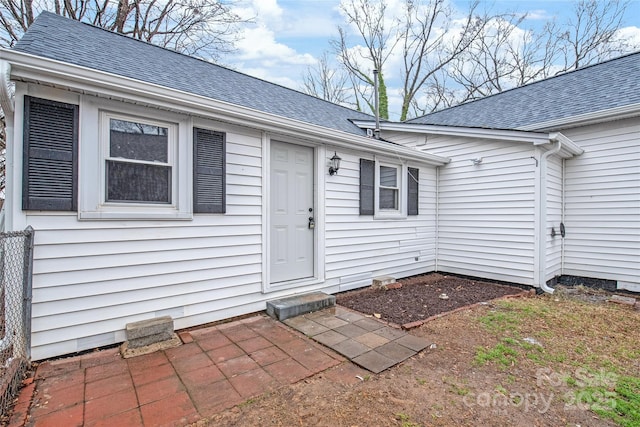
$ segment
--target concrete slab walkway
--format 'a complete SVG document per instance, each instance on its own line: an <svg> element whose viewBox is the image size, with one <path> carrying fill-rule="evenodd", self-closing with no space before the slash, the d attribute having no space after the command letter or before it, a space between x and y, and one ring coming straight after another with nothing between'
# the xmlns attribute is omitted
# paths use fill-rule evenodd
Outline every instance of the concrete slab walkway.
<svg viewBox="0 0 640 427"><path fill-rule="evenodd" d="M430 343L425 339L411 335L401 330L390 327L372 317L366 317L361 314L339 306L329 308L284 320L284 323L341 354L360 366L374 373L379 373L405 360L427 347Z"/></svg>
<svg viewBox="0 0 640 427"><path fill-rule="evenodd" d="M84 355L41 363L37 369L34 382L23 388L9 423L12 426L181 426L212 415L282 385L293 383L346 361L341 356L293 331L280 323L263 315L214 326L180 333L183 345L171 349L129 359L122 359L117 349L110 349Z"/></svg>

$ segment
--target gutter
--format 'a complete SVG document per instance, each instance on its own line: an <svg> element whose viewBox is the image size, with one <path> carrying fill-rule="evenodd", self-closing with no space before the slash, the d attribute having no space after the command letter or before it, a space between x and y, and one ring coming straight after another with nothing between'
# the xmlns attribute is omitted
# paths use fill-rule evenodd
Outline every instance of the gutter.
<svg viewBox="0 0 640 427"><path fill-rule="evenodd" d="M516 142L525 142L532 143L536 145L549 143L549 134L545 132L537 132L518 130L513 130L491 129L454 126L447 126L405 123L384 122L379 125L381 130L423 134L426 133L450 136L485 139L500 140ZM363 129L375 129L376 124L372 121L360 120L351 120L355 125Z"/></svg>
<svg viewBox="0 0 640 427"><path fill-rule="evenodd" d="M367 152L387 154L435 166L441 166L450 162L449 158L443 157L369 138L281 116L167 87L46 58L5 49L0 49L0 62L6 61L10 64L13 79L26 82L32 82L66 88L85 94L132 102L193 115L198 115L244 126L251 125L259 125L261 130L284 134L319 143L330 143L335 146L347 149L360 149Z"/></svg>
<svg viewBox="0 0 640 427"><path fill-rule="evenodd" d="M539 172L540 176L540 200L538 213L540 222L539 235L538 256L537 258L538 264L537 268L538 272L539 287L545 292L552 294L554 293L554 289L548 286L545 279L546 265L546 244L547 222L546 218L547 208L547 159L551 156L558 153L562 149L563 143L562 139L558 138L555 141L556 145L551 149L542 154L540 158Z"/></svg>

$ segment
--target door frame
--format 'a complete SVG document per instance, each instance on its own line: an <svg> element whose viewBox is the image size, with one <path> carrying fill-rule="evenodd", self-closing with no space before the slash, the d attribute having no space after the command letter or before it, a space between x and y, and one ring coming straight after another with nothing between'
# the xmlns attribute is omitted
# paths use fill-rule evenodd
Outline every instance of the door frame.
<svg viewBox="0 0 640 427"><path fill-rule="evenodd" d="M266 293L323 283L325 278L325 207L322 196L325 192L325 166L326 149L324 145L316 144L280 135L272 135L263 131L262 136L262 292ZM307 278L275 283L271 283L270 266L271 259L270 250L270 198L272 189L270 188L271 176L270 156L272 139L280 142L313 148L314 163L313 186L313 197L315 222L314 235L314 249L313 276Z"/></svg>

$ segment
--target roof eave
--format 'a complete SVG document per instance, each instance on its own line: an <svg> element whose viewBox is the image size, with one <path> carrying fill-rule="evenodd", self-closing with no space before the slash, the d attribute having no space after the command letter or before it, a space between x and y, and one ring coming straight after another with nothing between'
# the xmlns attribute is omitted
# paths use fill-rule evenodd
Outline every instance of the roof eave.
<svg viewBox="0 0 640 427"><path fill-rule="evenodd" d="M558 132L551 133L514 130L505 130L474 128L466 127L444 126L420 124L398 123L385 122L379 127L383 130L407 132L436 134L440 135L470 138L532 143L535 146L547 144L560 141L562 145L562 157L570 157L583 154L584 150L566 136ZM358 126L364 128L370 128L373 122L367 121L352 121Z"/></svg>
<svg viewBox="0 0 640 427"><path fill-rule="evenodd" d="M8 62L11 66L11 78L17 80L50 84L71 89L81 93L96 94L138 103L155 105L160 108L191 114L203 115L241 125L253 124L258 125L261 130L277 132L310 140L327 143L327 135L331 135L331 145L346 148L358 148L370 152L389 154L431 165L440 166L448 163L451 159L379 141L370 138L269 113L146 82L21 52L0 48L0 59Z"/></svg>
<svg viewBox="0 0 640 427"><path fill-rule="evenodd" d="M397 123L385 122L380 125L381 130L417 133L425 134L424 133L480 139L501 140L515 142L526 142L536 144L542 144L549 143L549 134L544 132L537 132L517 130L506 130L451 126L446 126L410 123ZM364 129L372 128L375 124L371 121L354 120L353 123Z"/></svg>

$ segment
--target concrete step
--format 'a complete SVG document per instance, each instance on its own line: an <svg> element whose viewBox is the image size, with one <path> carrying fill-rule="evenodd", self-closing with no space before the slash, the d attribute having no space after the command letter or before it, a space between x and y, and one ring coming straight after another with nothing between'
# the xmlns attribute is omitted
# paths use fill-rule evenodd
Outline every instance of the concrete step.
<svg viewBox="0 0 640 427"><path fill-rule="evenodd" d="M389 285L396 283L396 279L394 277L388 276L381 276L373 279L372 284L372 288L377 289L381 289L385 288Z"/></svg>
<svg viewBox="0 0 640 427"><path fill-rule="evenodd" d="M313 292L275 300L267 301L267 314L272 317L281 321L285 320L289 318L330 307L335 306L336 296L326 294L322 292Z"/></svg>

